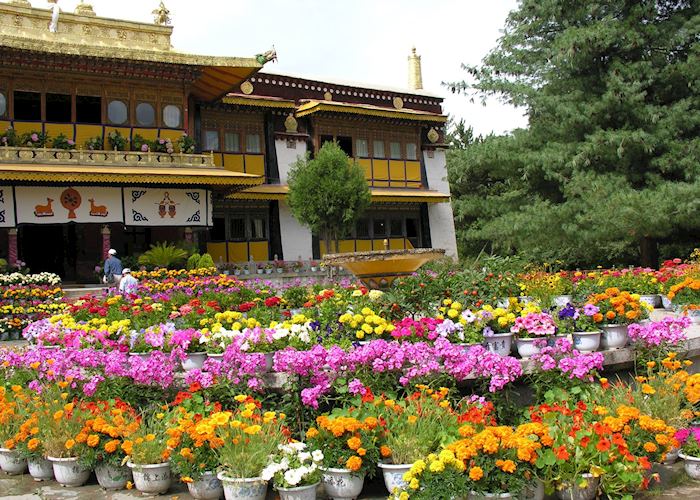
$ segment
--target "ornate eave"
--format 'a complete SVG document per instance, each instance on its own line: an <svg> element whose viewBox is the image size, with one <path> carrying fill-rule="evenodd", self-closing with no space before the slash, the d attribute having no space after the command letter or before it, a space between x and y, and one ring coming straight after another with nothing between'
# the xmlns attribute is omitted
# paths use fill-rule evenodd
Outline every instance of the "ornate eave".
<svg viewBox="0 0 700 500"><path fill-rule="evenodd" d="M403 120L433 123L445 123L448 118L444 115L409 109L391 109L365 104L358 104L328 101L308 101L301 104L297 109L296 116L302 117L318 113L334 113Z"/></svg>

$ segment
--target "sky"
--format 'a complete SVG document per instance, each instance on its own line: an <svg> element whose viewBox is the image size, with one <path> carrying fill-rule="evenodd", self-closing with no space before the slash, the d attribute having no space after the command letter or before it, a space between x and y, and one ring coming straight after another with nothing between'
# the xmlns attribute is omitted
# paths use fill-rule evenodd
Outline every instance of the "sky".
<svg viewBox="0 0 700 500"><path fill-rule="evenodd" d="M466 75L460 64L477 64L496 45L508 13L517 6L517 0L165 0L166 7L170 10L174 28L172 43L178 51L210 55L235 56L252 56L275 47L279 61L266 65L265 71L298 75L313 79L346 80L380 86L407 87L407 58L413 45L422 57L423 81L426 90L445 98L444 111L473 125L476 134L502 133L528 124L522 112L491 98L485 106L464 96L451 94L440 82L462 80ZM98 16L149 22L153 21L152 10L158 6L159 0L90 0ZM71 12L80 1L76 0L58 0L62 10ZM48 3L42 0L30 0L35 7L47 7Z"/></svg>

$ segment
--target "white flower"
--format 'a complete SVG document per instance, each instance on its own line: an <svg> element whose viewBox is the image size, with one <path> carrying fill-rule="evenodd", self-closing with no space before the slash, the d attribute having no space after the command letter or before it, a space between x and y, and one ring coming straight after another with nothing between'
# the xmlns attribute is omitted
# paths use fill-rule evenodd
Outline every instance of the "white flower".
<svg viewBox="0 0 700 500"><path fill-rule="evenodd" d="M300 452L298 456L299 459L302 463L311 459L312 456L311 453L307 452Z"/></svg>
<svg viewBox="0 0 700 500"><path fill-rule="evenodd" d="M320 450L314 450L312 453L312 458L314 462L320 462L324 459L324 455L322 451Z"/></svg>
<svg viewBox="0 0 700 500"><path fill-rule="evenodd" d="M289 470L284 473L284 480L291 486L295 486L300 482L302 478L301 476L296 469L291 469L293 470Z"/></svg>

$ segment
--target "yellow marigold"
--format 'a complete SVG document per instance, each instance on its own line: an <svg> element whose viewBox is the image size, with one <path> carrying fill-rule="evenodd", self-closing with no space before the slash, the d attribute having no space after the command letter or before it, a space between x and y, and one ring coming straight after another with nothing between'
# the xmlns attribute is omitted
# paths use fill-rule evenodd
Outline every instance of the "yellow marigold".
<svg viewBox="0 0 700 500"><path fill-rule="evenodd" d="M429 470L434 473L439 473L445 470L445 464L441 460L437 460L432 462L431 462L429 466Z"/></svg>
<svg viewBox="0 0 700 500"><path fill-rule="evenodd" d="M645 383L645 384L642 385L642 393L648 395L652 395L656 393L656 390L650 385Z"/></svg>
<svg viewBox="0 0 700 500"><path fill-rule="evenodd" d="M509 459L507 460L497 460L495 463L496 466L502 470L507 473L512 473L516 470L516 466L515 462Z"/></svg>
<svg viewBox="0 0 700 500"><path fill-rule="evenodd" d="M646 442L643 446L644 450L648 453L652 453L657 451L658 450L658 446L654 443L650 442Z"/></svg>
<svg viewBox="0 0 700 500"><path fill-rule="evenodd" d="M88 446L92 448L96 447L99 443L100 439L98 435L94 434L90 434L92 435L89 435L86 442Z"/></svg>
<svg viewBox="0 0 700 500"><path fill-rule="evenodd" d="M36 438L32 438L27 442L27 446L28 450L32 451L36 450L39 446L40 444L40 440Z"/></svg>
<svg viewBox="0 0 700 500"><path fill-rule="evenodd" d="M65 447L67 450L71 450L75 445L76 443L74 439L68 439L65 443Z"/></svg>
<svg viewBox="0 0 700 500"><path fill-rule="evenodd" d="M319 432L315 427L312 427L308 429L306 433L306 437L309 439L313 439L314 437L318 436Z"/></svg>
<svg viewBox="0 0 700 500"><path fill-rule="evenodd" d="M242 431L245 433L250 435L254 435L258 434L261 430L261 426L259 425L252 425L247 427Z"/></svg>
<svg viewBox="0 0 700 500"><path fill-rule="evenodd" d="M475 466L477 467L472 467L469 471L469 478L473 481L478 481L483 478L484 472L483 474L483 470L481 467Z"/></svg>

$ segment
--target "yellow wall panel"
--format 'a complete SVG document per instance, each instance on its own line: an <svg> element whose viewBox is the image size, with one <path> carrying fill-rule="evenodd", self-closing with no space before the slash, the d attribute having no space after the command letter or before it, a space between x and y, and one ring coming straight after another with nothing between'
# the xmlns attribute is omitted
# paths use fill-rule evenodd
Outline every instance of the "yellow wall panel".
<svg viewBox="0 0 700 500"><path fill-rule="evenodd" d="M378 187L389 187L389 182L387 181L375 181L377 180L373 181L373 186Z"/></svg>
<svg viewBox="0 0 700 500"><path fill-rule="evenodd" d="M406 250L407 249L414 249L414 248L410 240L409 239L405 239Z"/></svg>
<svg viewBox="0 0 700 500"><path fill-rule="evenodd" d="M159 137L164 139L169 138L174 144L183 134L185 130L172 129L160 129L159 133Z"/></svg>
<svg viewBox="0 0 700 500"><path fill-rule="evenodd" d="M320 255L323 256L327 253L326 250L326 248L325 241L320 241L319 243L319 247Z"/></svg>
<svg viewBox="0 0 700 500"><path fill-rule="evenodd" d="M389 184L390 184L390 187L394 187L399 188L406 187L406 182L404 181L395 181L391 180Z"/></svg>
<svg viewBox="0 0 700 500"><path fill-rule="evenodd" d="M138 134L142 137L147 140L152 141L156 139L158 135L158 129L142 128L133 128L133 134L134 136Z"/></svg>
<svg viewBox="0 0 700 500"><path fill-rule="evenodd" d="M88 139L99 136L99 137L103 137L103 127L100 125L76 125L75 141L78 149L85 149L85 143ZM109 147L105 140L105 143L103 147L107 148Z"/></svg>
<svg viewBox="0 0 700 500"><path fill-rule="evenodd" d="M42 124L37 122L22 122L14 121L13 127L18 135L21 134L28 133L33 131L40 132L42 129Z"/></svg>
<svg viewBox="0 0 700 500"><path fill-rule="evenodd" d="M360 240L356 240L356 247L358 252L362 252L371 251L372 249L372 240L362 239Z"/></svg>
<svg viewBox="0 0 700 500"><path fill-rule="evenodd" d="M373 179L385 180L388 179L388 160L379 160L375 159L373 162Z"/></svg>
<svg viewBox="0 0 700 500"><path fill-rule="evenodd" d="M11 127L11 122L9 121L4 120L0 120L0 131L4 132L6 130Z"/></svg>
<svg viewBox="0 0 700 500"><path fill-rule="evenodd" d="M371 179L372 176L371 172L372 164L372 160L368 159L358 159L357 162L359 166L363 169L365 176L366 179Z"/></svg>
<svg viewBox="0 0 700 500"><path fill-rule="evenodd" d="M250 255L255 261L267 261L269 258L268 241L258 241L249 243Z"/></svg>
<svg viewBox="0 0 700 500"><path fill-rule="evenodd" d="M49 136L49 140L51 141L61 134L63 134L66 138L70 140L74 140L74 126L71 124L65 124L45 123L45 131Z"/></svg>
<svg viewBox="0 0 700 500"><path fill-rule="evenodd" d="M339 243L339 252L342 253L354 252L355 250L355 240L341 240Z"/></svg>
<svg viewBox="0 0 700 500"><path fill-rule="evenodd" d="M226 243L207 243L207 251L211 256L215 264L222 262L226 262Z"/></svg>
<svg viewBox="0 0 700 500"><path fill-rule="evenodd" d="M422 188L422 183L418 182L407 182L406 185L407 188L413 188L418 189Z"/></svg>
<svg viewBox="0 0 700 500"><path fill-rule="evenodd" d="M406 177L405 169L405 165L403 161L391 160L389 164L390 176L391 180L395 181L404 180Z"/></svg>
<svg viewBox="0 0 700 500"><path fill-rule="evenodd" d="M406 161L406 179L409 181L421 181L420 167L420 163L417 161Z"/></svg>
<svg viewBox="0 0 700 500"><path fill-rule="evenodd" d="M384 240L382 239L374 239L376 240L372 240L372 250L376 251L380 250L384 250Z"/></svg>
<svg viewBox="0 0 700 500"><path fill-rule="evenodd" d="M213 153L212 155L215 166L219 167L223 166L224 161L222 157L224 156L220 153Z"/></svg>
<svg viewBox="0 0 700 500"><path fill-rule="evenodd" d="M248 262L248 250L247 243L243 242L237 242L235 243L228 243L229 257L229 262Z"/></svg>
<svg viewBox="0 0 700 500"><path fill-rule="evenodd" d="M245 172L249 174L258 175L265 175L264 155L245 155Z"/></svg>
<svg viewBox="0 0 700 500"><path fill-rule="evenodd" d="M403 238L391 238L389 241L389 249L393 250L397 250L404 249L405 247Z"/></svg>
<svg viewBox="0 0 700 500"><path fill-rule="evenodd" d="M227 154L223 154L223 166L228 170L238 172L244 172L244 158L242 154Z"/></svg>

